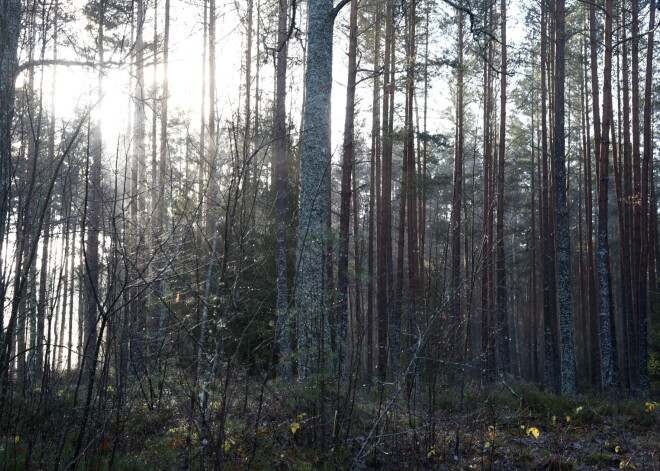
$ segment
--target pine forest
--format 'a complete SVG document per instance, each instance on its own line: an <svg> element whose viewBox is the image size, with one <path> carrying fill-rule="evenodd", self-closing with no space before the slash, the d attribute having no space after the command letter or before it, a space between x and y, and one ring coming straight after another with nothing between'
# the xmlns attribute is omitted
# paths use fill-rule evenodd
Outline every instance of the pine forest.
<svg viewBox="0 0 660 471"><path fill-rule="evenodd" d="M9 0L0 2L0 470L525 470L660 469L660 253L658 195L660 187L660 2L649 0Z"/></svg>

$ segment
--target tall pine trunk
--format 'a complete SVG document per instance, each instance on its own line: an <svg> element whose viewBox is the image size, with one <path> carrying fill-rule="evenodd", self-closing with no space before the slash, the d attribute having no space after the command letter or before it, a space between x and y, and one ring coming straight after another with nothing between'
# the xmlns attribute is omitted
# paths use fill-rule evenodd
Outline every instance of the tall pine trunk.
<svg viewBox="0 0 660 471"><path fill-rule="evenodd" d="M393 121L392 117L394 89L394 77L392 60L394 36L393 13L394 7L391 1L387 1L386 9L383 110L382 108L382 136L380 176L380 196L378 208L378 261L377 265L378 311L378 378L384 382L387 376L388 330L391 338L390 316L392 303L393 273L391 223L392 212L391 207L392 130L391 125ZM390 350L399 349L395 339L390 339Z"/></svg>
<svg viewBox="0 0 660 471"><path fill-rule="evenodd" d="M276 80L273 145L275 205L275 253L276 275L276 341L278 352L278 375L286 379L291 378L292 374L291 341L290 334L287 265L287 239L286 235L289 218L287 207L288 191L287 143L286 126L286 81L288 52L287 25L288 1L280 0L278 18L278 48L276 58Z"/></svg>
<svg viewBox="0 0 660 471"><path fill-rule="evenodd" d="M349 301L348 290L349 281L348 272L350 215L352 191L351 183L355 158L354 135L355 95L357 71L357 0L351 0L350 9L348 64L348 71L343 145L339 234L339 245L337 279L337 334L336 338L337 350L337 373L340 378L344 377L346 356L348 349L347 341Z"/></svg>
<svg viewBox="0 0 660 471"><path fill-rule="evenodd" d="M556 214L557 256L556 262L557 270L561 355L561 394L572 395L576 394L576 386L574 330L571 277L570 239L568 209L566 199L567 183L565 155L564 105L565 97L565 0L556 0L555 89L554 157Z"/></svg>
<svg viewBox="0 0 660 471"><path fill-rule="evenodd" d="M450 225L451 235L451 303L450 308L452 325L451 330L456 334L450 339L451 345L456 347L452 353L453 360L457 360L459 356L458 346L460 337L458 333L461 329L461 250L461 225L463 188L464 126L464 74L463 49L464 35L463 12L459 11L456 16L458 22L457 59L455 75L456 79L455 118L455 140L453 187L452 208Z"/></svg>
<svg viewBox="0 0 660 471"><path fill-rule="evenodd" d="M501 18L501 59L500 82L500 115L498 149L497 171L496 175L497 189L496 252L496 300L497 322L497 357L499 373L508 373L510 369L510 347L506 274L504 228L504 207L505 197L504 190L505 168L506 132L507 71L506 14L506 0L501 0L500 6Z"/></svg>
<svg viewBox="0 0 660 471"><path fill-rule="evenodd" d="M653 171L653 150L652 127L653 97L652 93L654 45L654 28L648 32L647 48L644 105L644 117L643 126L644 148L642 164L642 189L641 194L642 232L644 239L640 270L644 278L644 288L655 289L653 272L655 268L651 262L655 259L654 254L656 247L652 242L658 242L646 233L653 234L657 228L655 221L657 214L655 205L650 203L651 186ZM644 305L640 307L639 324L639 355L638 362L640 374L639 383L639 392L641 396L647 397L650 389L648 366L648 307L645 299ZM655 5L650 1L649 8L649 25L655 25ZM650 267L651 273L647 273ZM648 274L648 284L646 279Z"/></svg>
<svg viewBox="0 0 660 471"><path fill-rule="evenodd" d="M375 241L377 229L375 223L377 218L376 211L376 203L380 204L379 198L380 176L380 154L381 150L380 127L380 97L381 83L379 74L374 74L372 96L372 137L370 157L368 233L367 275L368 273L366 325L367 330L365 356L365 376L369 382L373 374L374 354L373 350L374 342L374 309L375 301L374 296L375 280ZM374 36L374 69L378 70L380 66L381 7L377 4L374 8L375 17Z"/></svg>
<svg viewBox="0 0 660 471"><path fill-rule="evenodd" d="M612 111L612 93L611 89L612 71L612 0L605 0L605 46L603 84L603 108L602 125L599 136L600 148L598 158L598 233L597 263L600 346L601 384L603 391L608 392L612 389L614 380L613 376L614 362L612 339L612 316L610 274L610 262L608 228L608 195L609 163L609 140Z"/></svg>

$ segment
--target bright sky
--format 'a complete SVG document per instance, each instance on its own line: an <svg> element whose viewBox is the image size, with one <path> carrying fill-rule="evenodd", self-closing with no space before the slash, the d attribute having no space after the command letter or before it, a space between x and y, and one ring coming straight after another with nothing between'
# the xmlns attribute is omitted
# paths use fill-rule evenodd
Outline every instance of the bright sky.
<svg viewBox="0 0 660 471"><path fill-rule="evenodd" d="M180 109L190 117L193 131L198 128L202 80L202 31L203 5L194 6L187 0L171 0L170 64L169 68L170 110ZM217 109L221 118L228 119L239 109L238 92L243 80L242 66L245 36L235 5L218 4L219 14L217 25ZM128 70L109 70L104 81L104 100L100 113L103 118L104 137L108 149L114 149L119 135L125 131L132 112L129 103L132 92L128 86ZM58 67L56 102L58 116L72 118L76 109L92 99L97 80L95 71L79 67ZM333 98L332 102L333 146L339 149L343 130L345 99L347 35L345 31L349 8L345 8L336 21ZM433 81L429 103L429 125L431 133L450 128L451 103L446 71ZM510 5L508 34L510 43L521 42L523 35L521 24L522 13L515 1ZM360 118L367 120L366 125L370 127L371 80L358 85L358 110L362 112ZM268 93L272 93L272 58L261 66L265 73L261 86ZM152 8L149 7L144 39L150 41L153 37ZM79 14L73 37L84 37L84 20ZM302 92L290 94L289 108L301 106ZM452 46L453 38L446 42L432 42L432 54L438 54L442 47ZM59 57L79 60L75 53L60 46ZM145 71L145 85L150 88L153 78L153 67L147 67ZM300 87L302 82L301 69L298 68L291 80L293 86ZM159 5L159 35L163 31L162 5ZM50 74L47 70L44 80L44 89L50 90ZM303 15L298 11L298 21L304 32ZM293 43L291 52L300 54L300 47ZM156 71L159 83L162 77L162 66ZM448 16L453 13L450 7L442 6ZM402 100L403 90L399 88L397 100ZM74 0L79 8L84 0ZM424 53L420 44L418 54ZM240 2L239 9L247 8ZM88 39L90 49L94 44Z"/></svg>

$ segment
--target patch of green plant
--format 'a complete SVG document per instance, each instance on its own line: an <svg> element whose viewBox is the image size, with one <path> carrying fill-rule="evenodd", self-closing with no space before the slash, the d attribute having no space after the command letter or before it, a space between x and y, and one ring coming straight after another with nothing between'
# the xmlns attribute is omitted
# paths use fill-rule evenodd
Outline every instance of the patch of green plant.
<svg viewBox="0 0 660 471"><path fill-rule="evenodd" d="M595 465L600 466L611 466L616 461L615 457L610 454L597 452L590 455L585 460L587 464Z"/></svg>
<svg viewBox="0 0 660 471"><path fill-rule="evenodd" d="M571 411L576 408L576 404L575 399L564 396L560 396L539 390L532 385L523 385L518 388L517 392L523 399L523 406L530 409L535 412L548 415L570 415Z"/></svg>

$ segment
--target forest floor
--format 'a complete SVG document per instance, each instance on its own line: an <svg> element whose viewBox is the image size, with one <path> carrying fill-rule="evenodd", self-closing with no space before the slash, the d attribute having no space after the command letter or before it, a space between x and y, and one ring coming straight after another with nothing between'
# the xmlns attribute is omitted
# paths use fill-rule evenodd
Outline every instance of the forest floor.
<svg viewBox="0 0 660 471"><path fill-rule="evenodd" d="M193 394L186 394L183 387L165 388L159 399L150 403L137 387L119 397L114 387L108 385L95 400L83 438L84 445L77 469L104 470L195 470L199 469L322 470L366 469L381 470L612 470L621 469L660 470L660 404L639 399L614 400L587 396L564 398L540 392L534 385L502 382L486 388L472 383L461 389L441 386L414 395L359 385L349 393L337 394L329 388L320 390L294 382L260 381L244 376L225 389L219 386L209 398L207 438L201 438ZM81 407L61 383L48 400L36 388L19 400L16 396L6 405L0 431L0 469L24 469L43 470L70 467L80 432Z"/></svg>

